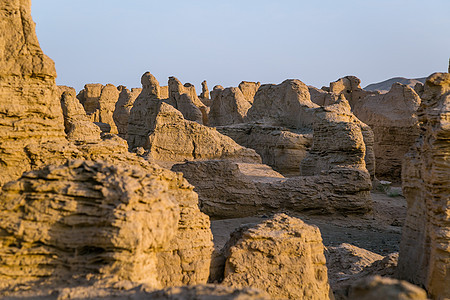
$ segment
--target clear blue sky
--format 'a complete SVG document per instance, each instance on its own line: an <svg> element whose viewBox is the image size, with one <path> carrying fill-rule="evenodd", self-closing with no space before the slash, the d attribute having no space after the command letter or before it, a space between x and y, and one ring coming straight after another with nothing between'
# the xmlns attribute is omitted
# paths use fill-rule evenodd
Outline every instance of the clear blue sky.
<svg viewBox="0 0 450 300"><path fill-rule="evenodd" d="M132 87L140 87L140 77L146 71L153 73L162 85L166 85L168 76L175 76L182 81L194 84L199 92L200 82L206 79L210 88L217 84L225 86L235 86L243 80L265 83L278 83L288 78L297 78L308 84L320 87L345 75L355 75L362 80L362 86L397 76L412 78L426 76L437 71L446 71L450 54L450 0L331 0L325 1L279 0L190 0L159 0L33 0L32 13L42 49L55 61L58 75L57 83L72 86L79 90L87 83L110 83Z"/></svg>

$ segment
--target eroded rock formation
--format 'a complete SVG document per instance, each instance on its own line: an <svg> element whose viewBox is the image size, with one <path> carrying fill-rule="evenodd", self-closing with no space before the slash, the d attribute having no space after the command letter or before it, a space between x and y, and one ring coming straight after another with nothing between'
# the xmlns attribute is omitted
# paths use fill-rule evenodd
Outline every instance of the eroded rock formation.
<svg viewBox="0 0 450 300"><path fill-rule="evenodd" d="M129 122L128 142L130 149L137 147L142 147L147 150L154 159L164 161L180 161L196 159L203 159L226 158L252 162L260 162L260 158L253 150L245 148L235 143L232 139L221 134L214 129L210 128L189 120L185 120L181 112L158 98L156 93L158 84L155 82L149 87L143 86L143 90L131 110ZM178 99L189 96L185 93L178 96Z"/></svg>
<svg viewBox="0 0 450 300"><path fill-rule="evenodd" d="M172 170L182 173L195 188L199 196L201 210L205 213L216 218L228 218L249 216L260 213L277 211L281 209L300 212L305 211L317 214L330 214L340 212L347 214L358 214L365 213L371 210L371 201L369 191L371 187L370 178L367 171L347 168L337 168L316 176L302 176L285 178L265 165L239 163L226 160L208 160L206 161L193 161L174 165Z"/></svg>
<svg viewBox="0 0 450 300"><path fill-rule="evenodd" d="M246 121L253 122L260 122L269 125L276 125L291 128L311 128L314 121L313 113L307 109L318 107L317 105L311 102L308 88L305 84L298 80L286 80L278 85L268 84L262 85L258 90L254 98L253 106L248 110Z"/></svg>
<svg viewBox="0 0 450 300"><path fill-rule="evenodd" d="M208 116L210 126L219 126L230 125L234 124L243 123L246 116L248 110L251 106L251 102L246 99L239 88L233 87L223 89L214 89L211 93L212 104Z"/></svg>
<svg viewBox="0 0 450 300"><path fill-rule="evenodd" d="M289 130L283 127L266 125L262 124L247 123L237 125L217 127L217 130L223 134L230 137L240 145L253 149L261 156L263 163L269 165L282 174L286 176L300 176L300 171L299 166L311 147L313 140L312 133L303 133L297 131Z"/></svg>
<svg viewBox="0 0 450 300"><path fill-rule="evenodd" d="M355 101L352 108L355 115L363 122L371 127L374 133L374 150L376 161L376 174L379 178L397 181L401 179L401 165L404 156L419 135L419 127L416 112L420 104L420 98L413 89L400 83L392 84L391 90L385 94L379 94L369 95L359 101Z"/></svg>
<svg viewBox="0 0 450 300"><path fill-rule="evenodd" d="M100 137L101 131L99 127L89 120L87 116L83 107L76 97L76 93L74 89L65 89L61 96L61 105L63 113L64 119L64 125L66 134L69 141L80 142L100 142ZM61 91L64 90L60 88Z"/></svg>
<svg viewBox="0 0 450 300"><path fill-rule="evenodd" d="M402 173L403 193L407 200L408 206L407 217L403 228L398 270L401 278L425 287L430 295L436 299L450 298L450 223L449 219L450 211L450 199L449 195L450 179L449 173L450 165L450 73L436 73L428 77L425 86L421 104L417 112L420 125L421 133L417 141L405 158Z"/></svg>
<svg viewBox="0 0 450 300"><path fill-rule="evenodd" d="M276 299L329 299L331 294L328 282L327 269L325 265L324 249L320 232L317 227L308 225L299 219L293 218L283 214L277 214L273 218L243 232L241 237L230 248L225 267L224 285L240 288L250 286L265 290L272 297Z"/></svg>
<svg viewBox="0 0 450 300"><path fill-rule="evenodd" d="M113 116L117 101L118 101L120 92L114 85L108 84L104 86L101 84L86 84L83 90L80 91L77 97L84 108L91 121L99 124L103 132L118 134L118 130L114 120Z"/></svg>
<svg viewBox="0 0 450 300"><path fill-rule="evenodd" d="M177 202L168 192L167 183L137 168L82 161L72 161L63 166L57 167L50 166L38 171L33 171L24 174L20 180L11 182L4 186L1 196L0 221L2 234L1 243L1 289L7 289L23 284L29 285L48 280L48 284L61 284L65 282L79 279L88 281L108 280L110 285L120 281L129 281L135 283L144 283L152 287L161 287L158 281L157 252L169 247L171 240L175 237L180 214Z"/></svg>
<svg viewBox="0 0 450 300"><path fill-rule="evenodd" d="M55 83L56 73L53 61L44 54L41 49L35 33L35 25L31 17L31 4L30 0L1 1L0 6L2 13L0 20L0 93L1 97L0 106L0 165L2 169L0 173L0 186L7 181L18 177L25 171L29 170L29 159L26 149L27 145L35 143L44 143L48 141L52 141L57 143L65 141L63 116L59 99L59 91Z"/></svg>
<svg viewBox="0 0 450 300"><path fill-rule="evenodd" d="M128 122L130 114L131 109L136 99L143 90L140 88L132 88L130 92L127 88L123 86L119 86L118 88L120 92L118 100L115 105L115 107L113 115L113 119L117 127L118 131L118 135L123 138L126 139L128 131Z"/></svg>
<svg viewBox="0 0 450 300"><path fill-rule="evenodd" d="M166 102L170 104L181 112L186 120L195 121L201 124L208 125L208 118L207 114L206 107L198 97L196 93L195 87L191 84L187 83L184 86L176 77L170 77L168 82L169 90L169 97Z"/></svg>
<svg viewBox="0 0 450 300"><path fill-rule="evenodd" d="M261 85L260 82L254 82L242 81L239 85L238 87L241 91L245 98L248 102L253 103L256 93Z"/></svg>

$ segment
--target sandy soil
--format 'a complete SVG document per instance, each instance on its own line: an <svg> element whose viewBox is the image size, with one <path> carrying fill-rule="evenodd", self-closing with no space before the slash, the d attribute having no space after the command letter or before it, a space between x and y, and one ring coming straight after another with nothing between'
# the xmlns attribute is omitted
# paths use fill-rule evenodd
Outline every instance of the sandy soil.
<svg viewBox="0 0 450 300"><path fill-rule="evenodd" d="M307 223L315 225L319 227L322 234L323 241L325 246L336 246L344 243L348 243L384 256L390 253L398 252L401 235L401 226L403 225L406 214L406 202L404 197L400 196L391 197L381 192L372 192L373 208L372 212L363 216L345 216L341 215L327 216L315 216L304 214L294 214L287 212L287 214L300 218ZM252 217L220 220L211 220L211 229L214 236L214 242L216 249L220 249L227 241L230 233L243 224L250 223L258 223L270 217L270 215L261 215Z"/></svg>

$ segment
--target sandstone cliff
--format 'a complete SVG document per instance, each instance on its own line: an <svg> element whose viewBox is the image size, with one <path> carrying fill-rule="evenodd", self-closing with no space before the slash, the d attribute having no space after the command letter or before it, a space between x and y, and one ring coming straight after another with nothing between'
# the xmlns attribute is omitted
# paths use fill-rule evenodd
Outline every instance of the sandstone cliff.
<svg viewBox="0 0 450 300"><path fill-rule="evenodd" d="M374 149L376 161L376 175L380 178L395 181L399 181L401 177L401 165L404 156L419 135L419 124L417 119L416 112L420 104L420 98L414 90L408 86L397 83L393 84L389 92L385 94L379 94L369 95L362 99L355 102L352 108L354 114L363 122L371 127L374 133Z"/></svg>
<svg viewBox="0 0 450 300"><path fill-rule="evenodd" d="M403 193L407 200L408 206L407 217L403 228L398 270L400 277L416 284L424 286L432 297L436 299L450 298L450 223L449 219L450 211L450 178L449 174L450 162L450 73L435 73L427 78L421 104L417 112L420 125L420 135L416 143L405 158L402 171Z"/></svg>
<svg viewBox="0 0 450 300"><path fill-rule="evenodd" d="M212 104L208 116L210 126L217 126L230 125L244 122L244 118L246 117L248 109L251 107L251 103L246 99L240 89L233 87L223 89L214 89L211 93Z"/></svg>
<svg viewBox="0 0 450 300"><path fill-rule="evenodd" d="M35 25L31 17L31 1L27 0L1 1L0 6L2 13L0 20L0 93L1 97L0 106L0 162L2 169L0 173L0 186L7 181L19 177L24 171L29 170L29 159L25 148L30 144L50 141L59 142L64 142L65 138L63 116L59 99L59 91L55 83L56 73L53 61L46 56L40 48L35 32Z"/></svg>
<svg viewBox="0 0 450 300"><path fill-rule="evenodd" d="M230 138L221 134L214 129L202 125L196 122L185 120L181 112L157 97L157 93L151 92L152 90L157 91L158 83L151 79L152 84L148 83L148 87L144 84L142 94L136 99L135 104L131 110L130 115L128 131L128 144L131 149L138 147L142 147L149 151L149 155L157 160L166 161L180 161L196 159L204 159L225 158L251 162L260 162L260 158L253 150L245 148L237 144ZM187 97L187 93L177 96L178 98ZM143 82L147 80L144 73Z"/></svg>

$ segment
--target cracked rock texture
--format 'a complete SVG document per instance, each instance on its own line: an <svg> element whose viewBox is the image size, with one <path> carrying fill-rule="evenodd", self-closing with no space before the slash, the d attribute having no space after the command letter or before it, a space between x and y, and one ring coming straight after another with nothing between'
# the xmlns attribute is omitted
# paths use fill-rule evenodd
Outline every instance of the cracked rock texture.
<svg viewBox="0 0 450 300"><path fill-rule="evenodd" d="M229 254L225 264L224 285L240 288L249 286L265 290L273 299L330 299L331 292L328 281L327 270L325 263L324 248L319 229L314 226L308 225L299 219L282 214L277 214L273 218L246 230L242 234L236 241L234 245L230 245Z"/></svg>
<svg viewBox="0 0 450 300"><path fill-rule="evenodd" d="M66 281L77 280L105 280L110 284L122 281L129 281L135 283L144 283L155 288L160 287L158 272L157 253L169 248L171 240L176 236L180 214L177 202L168 191L168 183L136 167L117 166L105 163L96 163L79 160L69 162L62 166L49 166L39 170L26 173L17 181L10 182L4 186L1 196L0 220L1 244L0 251L1 289L8 289L20 285L39 284L61 284Z"/></svg>
<svg viewBox="0 0 450 300"><path fill-rule="evenodd" d="M426 79L422 101L417 113L420 124L420 135L417 141L405 158L402 170L402 182L403 194L407 201L407 216L402 232L398 270L399 277L425 287L429 294L435 299L441 299L450 298L450 182L450 73L434 73Z"/></svg>
<svg viewBox="0 0 450 300"><path fill-rule="evenodd" d="M205 283L208 277L212 248L212 237L209 226L209 218L198 210L197 197L192 188L182 177L164 169L156 168L142 162L142 166L119 161L94 163L76 159L61 166L48 166L43 169L26 173L17 181L13 181L5 185L1 195L0 223L1 241L1 279L3 291L23 285L39 282L54 285L63 285L68 281L76 285L97 281L102 286L110 287L120 282L128 282L131 286L143 283L153 288L187 284Z"/></svg>

